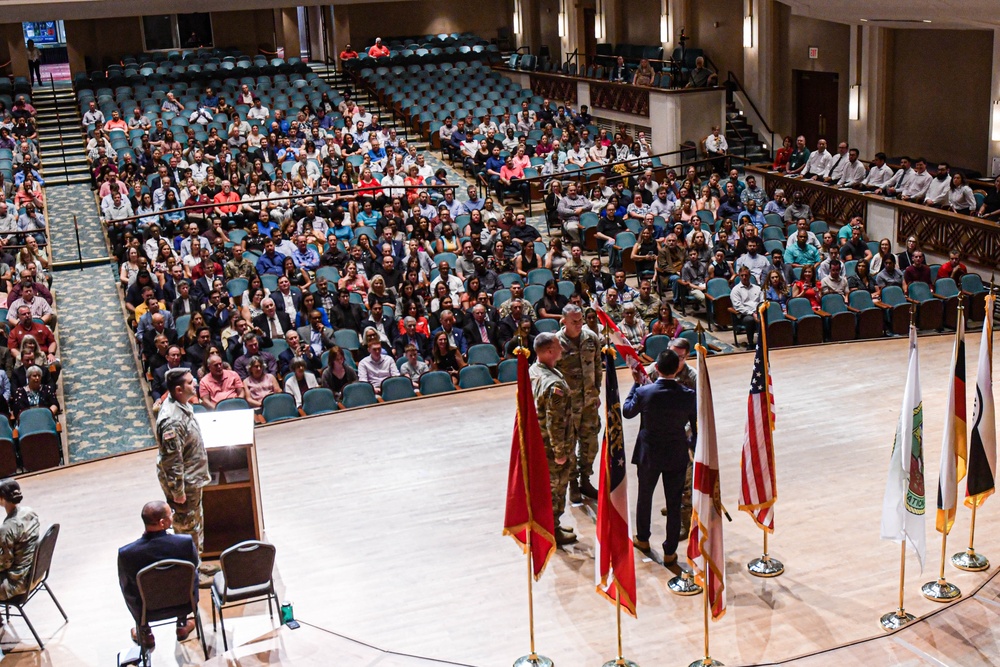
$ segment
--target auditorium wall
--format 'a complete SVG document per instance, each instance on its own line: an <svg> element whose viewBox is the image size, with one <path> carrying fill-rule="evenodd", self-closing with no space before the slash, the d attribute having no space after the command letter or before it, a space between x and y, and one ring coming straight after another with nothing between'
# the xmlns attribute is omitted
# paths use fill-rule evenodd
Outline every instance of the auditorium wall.
<svg viewBox="0 0 1000 667"><path fill-rule="evenodd" d="M743 24L744 0L716 0L712 2L694 1L690 3L690 25L682 26L690 40L687 44L688 47L703 49L718 68L721 81L725 80L727 71L733 71L738 78L743 79ZM658 27L658 12L654 4L650 10L648 3L645 12L648 23ZM659 38L655 38L651 43L657 43Z"/></svg>
<svg viewBox="0 0 1000 667"><path fill-rule="evenodd" d="M621 42L629 44L644 45L660 45L660 28L658 3L652 3L648 0L620 0L624 19L621 23L622 27L622 33Z"/></svg>
<svg viewBox="0 0 1000 667"><path fill-rule="evenodd" d="M348 7L351 37L356 48L373 43L375 36L387 37L459 32L472 32L488 40L497 38L498 27L511 27L512 15L508 10L509 2L468 2L464 0L414 0L405 2L387 2L375 4L353 4ZM558 43L557 39L549 42L553 50Z"/></svg>
<svg viewBox="0 0 1000 667"><path fill-rule="evenodd" d="M887 66L891 73L887 80L886 137L886 152L895 155L925 156L929 160L945 160L952 164L983 171L988 160L989 125L990 94L992 74L993 32L971 30L895 29L889 31Z"/></svg>

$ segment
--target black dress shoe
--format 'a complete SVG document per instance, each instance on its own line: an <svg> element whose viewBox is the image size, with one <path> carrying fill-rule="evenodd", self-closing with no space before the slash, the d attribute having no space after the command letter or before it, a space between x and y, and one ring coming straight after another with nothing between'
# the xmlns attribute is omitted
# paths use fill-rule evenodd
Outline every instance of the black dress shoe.
<svg viewBox="0 0 1000 667"><path fill-rule="evenodd" d="M592 499L598 499L598 490L591 484L589 477L581 476L579 483L579 488L582 495Z"/></svg>

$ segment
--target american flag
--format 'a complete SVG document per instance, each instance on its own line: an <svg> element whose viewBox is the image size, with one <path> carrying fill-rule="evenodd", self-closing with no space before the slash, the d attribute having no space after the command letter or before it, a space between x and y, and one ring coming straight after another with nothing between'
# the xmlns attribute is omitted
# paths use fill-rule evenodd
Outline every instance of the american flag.
<svg viewBox="0 0 1000 667"><path fill-rule="evenodd" d="M636 616L636 578L629 518L628 488L619 391L614 360L614 352L609 349L604 352L605 378L605 432L600 461L599 495L596 527L597 551L595 558L597 591L612 602L620 597L621 605L632 616Z"/></svg>
<svg viewBox="0 0 1000 667"><path fill-rule="evenodd" d="M777 497L773 444L774 402L763 326L756 344L755 357L747 406L748 410L741 461L742 475L739 509L748 512L758 526L769 532L773 532L773 506Z"/></svg>

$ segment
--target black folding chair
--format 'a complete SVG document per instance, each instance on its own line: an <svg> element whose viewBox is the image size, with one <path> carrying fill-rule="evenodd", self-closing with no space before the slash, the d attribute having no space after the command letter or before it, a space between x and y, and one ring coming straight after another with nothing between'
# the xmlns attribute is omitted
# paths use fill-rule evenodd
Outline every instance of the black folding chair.
<svg viewBox="0 0 1000 667"><path fill-rule="evenodd" d="M229 650L224 624L223 609L248 603L262 599L267 599L270 618L274 618L272 603L277 607L277 601L272 574L275 557L275 546L258 541L249 540L233 546L224 551L220 557L221 570L215 575L211 589L212 601L213 631L216 627L215 613L217 608L223 636L224 649Z"/></svg>
<svg viewBox="0 0 1000 667"><path fill-rule="evenodd" d="M194 591L197 579L197 570L191 562L175 559L163 559L141 569L136 578L142 602L141 616L137 624L137 636L142 637L142 626L162 625L179 618L186 618L193 613L199 639L206 659L208 655L200 617ZM149 650L143 647L141 651L142 665L149 665ZM165 621L162 623L153 623L157 621Z"/></svg>
<svg viewBox="0 0 1000 667"><path fill-rule="evenodd" d="M52 524L40 539L36 548L30 573L28 590L24 593L0 602L4 606L6 618L8 623L12 614L11 607L16 610L12 615L23 618L28 627L38 644L40 650L44 649L44 645L25 612L23 607L41 590L45 590L50 596L64 619L68 623L68 617L56 598L47 582L53 554L60 528L59 524Z"/></svg>

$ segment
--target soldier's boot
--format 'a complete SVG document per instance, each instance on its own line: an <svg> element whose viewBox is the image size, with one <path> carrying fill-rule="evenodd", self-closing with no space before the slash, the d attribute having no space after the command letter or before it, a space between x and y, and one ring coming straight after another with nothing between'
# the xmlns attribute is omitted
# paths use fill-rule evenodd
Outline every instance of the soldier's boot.
<svg viewBox="0 0 1000 667"><path fill-rule="evenodd" d="M692 506L682 506L681 511L681 517L680 540L684 541L688 539L690 532L692 513Z"/></svg>
<svg viewBox="0 0 1000 667"><path fill-rule="evenodd" d="M588 475L581 475L579 482L579 490L582 495L592 499L598 499L598 491L592 484Z"/></svg>
<svg viewBox="0 0 1000 667"><path fill-rule="evenodd" d="M578 538L572 528L557 526L555 532L555 541L557 545L565 545L575 543Z"/></svg>
<svg viewBox="0 0 1000 667"><path fill-rule="evenodd" d="M583 497L581 494L580 486L576 478L572 478L569 483L569 498L571 503L583 503Z"/></svg>

